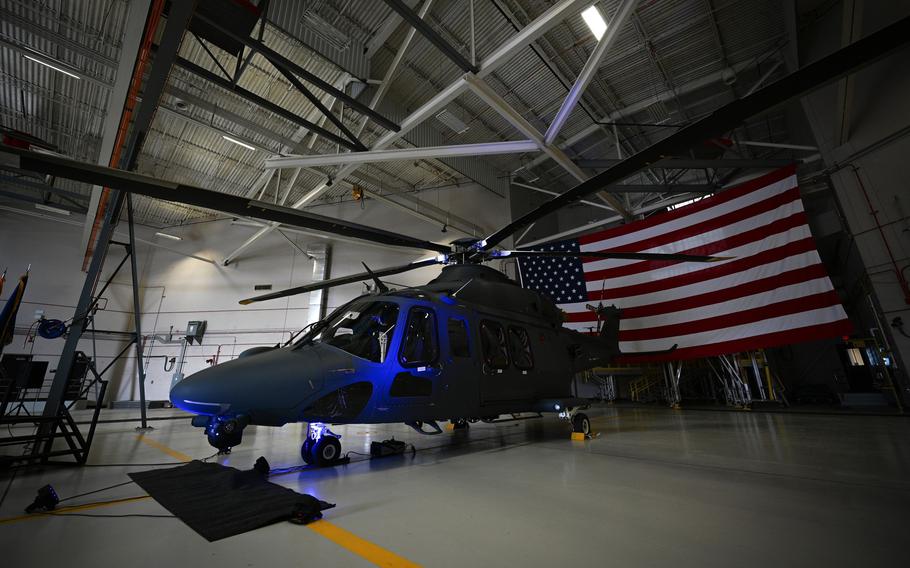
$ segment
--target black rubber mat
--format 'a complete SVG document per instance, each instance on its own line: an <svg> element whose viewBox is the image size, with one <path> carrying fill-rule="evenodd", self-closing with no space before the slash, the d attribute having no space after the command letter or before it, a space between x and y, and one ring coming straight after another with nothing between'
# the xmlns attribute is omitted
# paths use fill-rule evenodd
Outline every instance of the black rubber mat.
<svg viewBox="0 0 910 568"><path fill-rule="evenodd" d="M154 499L198 533L209 541L215 541L292 518L298 505L324 510L332 505L273 483L256 471L242 471L215 463L192 462L173 468L130 473L130 477Z"/></svg>

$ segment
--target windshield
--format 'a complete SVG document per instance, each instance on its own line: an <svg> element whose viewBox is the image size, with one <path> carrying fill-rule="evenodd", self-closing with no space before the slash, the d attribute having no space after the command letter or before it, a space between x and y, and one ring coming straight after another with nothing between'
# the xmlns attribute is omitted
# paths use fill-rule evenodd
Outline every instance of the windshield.
<svg viewBox="0 0 910 568"><path fill-rule="evenodd" d="M330 316L310 340L314 343L326 343L359 357L378 363L384 362L393 337L399 312L399 306L393 302L367 301L352 304Z"/></svg>

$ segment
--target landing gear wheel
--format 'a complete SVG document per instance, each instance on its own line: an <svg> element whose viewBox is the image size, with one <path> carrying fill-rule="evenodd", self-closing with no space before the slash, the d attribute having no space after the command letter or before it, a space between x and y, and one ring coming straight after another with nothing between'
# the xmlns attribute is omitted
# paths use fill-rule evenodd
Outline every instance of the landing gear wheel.
<svg viewBox="0 0 910 568"><path fill-rule="evenodd" d="M330 436L324 436L313 445L311 451L312 459L317 465L322 466L332 465L341 458L341 444L337 438Z"/></svg>
<svg viewBox="0 0 910 568"><path fill-rule="evenodd" d="M576 413L572 419L573 432L577 433L581 433L587 436L591 433L590 421L587 415L583 413Z"/></svg>
<svg viewBox="0 0 910 568"><path fill-rule="evenodd" d="M451 421L453 430L468 430L469 426L468 420L464 419L456 419Z"/></svg>
<svg viewBox="0 0 910 568"><path fill-rule="evenodd" d="M301 447L301 456L304 462L309 465L314 462L312 451L313 442L311 438L307 437Z"/></svg>

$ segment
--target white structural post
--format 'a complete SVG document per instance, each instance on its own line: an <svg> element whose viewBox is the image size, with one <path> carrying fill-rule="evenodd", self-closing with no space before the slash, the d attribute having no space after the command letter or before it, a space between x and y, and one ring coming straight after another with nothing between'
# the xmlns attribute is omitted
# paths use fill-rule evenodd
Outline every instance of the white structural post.
<svg viewBox="0 0 910 568"><path fill-rule="evenodd" d="M268 168L293 168L370 163L390 161L411 161L417 159L425 159L481 155L495 155L532 152L538 149L537 144L529 140L523 140L428 147L381 150L372 150L365 152L352 152L333 154L298 155L267 158L265 163Z"/></svg>
<svg viewBox="0 0 910 568"><path fill-rule="evenodd" d="M542 134L485 82L477 77L467 75L466 78L472 91L487 104L517 129L520 133L536 143L539 149L545 153L579 181L586 181L590 177L560 149L555 146L546 143ZM597 194L625 218L629 219L631 216L615 196L602 191Z"/></svg>
<svg viewBox="0 0 910 568"><path fill-rule="evenodd" d="M307 253L313 260L313 283L327 279L329 275L330 249L329 245L325 243L312 244L308 248ZM318 290L309 292L309 301L307 315L307 325L315 323L321 320L325 315L327 290Z"/></svg>
<svg viewBox="0 0 910 568"><path fill-rule="evenodd" d="M637 4L637 0L624 0L616 14L609 23L606 31L597 44L594 50L587 60L579 75L570 90L544 136L545 144L552 144L565 124L581 97L584 91L596 73L604 57L619 36L619 32Z"/></svg>
<svg viewBox="0 0 910 568"><path fill-rule="evenodd" d="M519 182L512 181L512 185L514 185L552 196L558 196L559 192L548 190ZM614 209L604 204L586 200L581 200L580 203L614 212Z"/></svg>
<svg viewBox="0 0 910 568"><path fill-rule="evenodd" d="M665 91L623 108L616 110L601 118L598 122L603 123L615 122L648 108L655 104L671 100L675 97L691 93L723 80L727 70L720 70L679 86L673 91ZM568 138L562 143L557 146L561 149L570 148L592 135L602 131L602 124L594 123ZM761 60L774 54L766 53L751 60L733 65L734 72L739 73L754 66L756 60ZM530 169L544 162L551 156L546 154L541 154L523 166Z"/></svg>

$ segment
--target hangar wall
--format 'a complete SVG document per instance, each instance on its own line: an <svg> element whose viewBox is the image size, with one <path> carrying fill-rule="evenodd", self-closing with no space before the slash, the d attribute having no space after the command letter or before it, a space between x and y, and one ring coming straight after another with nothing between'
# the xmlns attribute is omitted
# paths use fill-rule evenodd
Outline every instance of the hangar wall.
<svg viewBox="0 0 910 568"><path fill-rule="evenodd" d="M803 99L803 107L822 155L826 169L833 172L829 178L853 242L840 253L848 256L854 245L865 271L861 291L865 297L871 293L886 336L903 370L910 362L910 338L891 326L895 318L910 319L910 296L899 281L910 275L910 163L906 158L910 153L910 76L905 72L910 66L910 53L904 50L844 80ZM840 46L841 42L865 36L898 19L910 15L910 2L867 2L844 0L798 31L798 52L790 53L802 65ZM867 302L864 324L872 326L876 316ZM796 8L805 14L809 3L799 1ZM906 399L907 375L905 370L897 374L903 378ZM800 25L794 17L791 27ZM903 331L910 334L910 322Z"/></svg>
<svg viewBox="0 0 910 568"><path fill-rule="evenodd" d="M137 238L218 261L215 265L139 243L138 249L143 335L167 334L172 325L177 338L190 320L207 319L208 329L203 345L188 348L185 375L202 368L220 351L219 361L229 360L251 346L275 344L307 324L308 295L241 307L237 300L257 294L255 284L271 284L274 291L311 281L313 262L274 231L226 268L219 259L238 246L257 229L224 219L165 229L167 233L183 237L179 242L154 237L154 229L137 226ZM31 262L31 276L17 322L17 334L5 353L33 352L38 360L48 360L54 370L64 341L38 339L32 344L24 345L25 333L34 320L35 310L42 309L47 318L70 319L84 280L79 242L83 220L75 216L60 221L0 212L0 265L10 267L4 301L21 271ZM371 199L362 207L356 202L321 205L311 211L444 243L465 236L451 229L442 234L439 226ZM509 219L509 200L473 184L420 192L419 198L491 230ZM361 260L373 268L406 263L430 256L434 253L332 240L330 277L363 271ZM96 317L96 328L119 331L130 329L132 324L130 279L127 265L104 295L106 304ZM172 372L164 371L164 359L177 356L181 347L150 339L146 341L147 399L166 400ZM111 369L111 401L138 400L134 350ZM125 344L115 337L98 335L94 346L99 367L105 367ZM408 286L426 282L440 272L437 266L387 278L390 283ZM361 283L333 289L327 299L329 311L363 292ZM286 235L302 249L327 240L288 231ZM106 281L122 255L122 248L114 246L109 254L102 280ZM94 345L88 333L79 345L90 356Z"/></svg>

